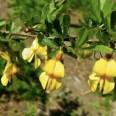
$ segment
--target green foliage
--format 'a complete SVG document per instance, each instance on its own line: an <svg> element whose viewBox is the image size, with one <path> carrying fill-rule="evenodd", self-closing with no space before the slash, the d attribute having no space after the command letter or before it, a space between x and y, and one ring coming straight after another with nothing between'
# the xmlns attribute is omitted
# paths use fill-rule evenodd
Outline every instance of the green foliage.
<svg viewBox="0 0 116 116"><path fill-rule="evenodd" d="M1 76L4 68L5 62L5 61L1 59L0 60L0 74Z"/></svg>
<svg viewBox="0 0 116 116"><path fill-rule="evenodd" d="M62 28L62 32L64 36L64 37L68 35L69 33L70 23L70 19L69 15L68 15L64 14L66 15L62 15L60 21L60 23L62 27L60 28Z"/></svg>
<svg viewBox="0 0 116 116"><path fill-rule="evenodd" d="M12 19L14 17L20 18L21 21L23 21L23 23L30 24L34 23L33 24L40 22L40 18L42 9L44 5L48 3L50 0L44 0L46 1L42 0L37 1L39 0L23 0L25 1L17 0L11 0L13 1L9 1L9 2L11 9L10 11Z"/></svg>
<svg viewBox="0 0 116 116"><path fill-rule="evenodd" d="M88 35L89 31L85 28L83 28L79 30L79 37L76 43L76 47L81 47L88 39Z"/></svg>
<svg viewBox="0 0 116 116"><path fill-rule="evenodd" d="M33 116L37 115L37 110L36 105L32 105L34 104L32 101L31 103L27 103L27 112L25 112L25 116Z"/></svg>
<svg viewBox="0 0 116 116"><path fill-rule="evenodd" d="M66 46L66 51L68 47L69 48L73 49L70 52L75 55L78 54L77 51L82 48L85 43L90 43L87 41L92 41L90 47L94 51L102 52L102 50L96 49L96 41L102 45L110 48L111 47L109 43L114 39L115 39L115 34L114 29L110 28L113 22L111 22L112 18L111 16L114 11L115 8L113 4L113 1L107 0L102 1L98 0L85 0L84 2L79 0L78 1L74 0L73 1L67 0L69 1L59 0L52 0L51 2L47 1L43 2L44 1L27 1L23 2L14 0L11 4L11 9L18 13L14 13L14 15L19 14L16 16L20 17L23 22L27 22L28 25L28 21L24 20L28 19L31 25L35 24L34 26L34 30L40 32L49 33L48 35L49 37L42 36L42 42L52 48L52 47L57 49L58 46L62 46L66 45L64 40L68 37L70 38L69 32L70 26L70 16L65 12L68 12L69 8L70 7L66 7L67 5L70 6L77 5L78 8L79 6L80 11L84 12L83 14L84 20L85 21L80 24L80 27L78 33L77 31L78 35L76 38L76 42L73 41L75 40L67 40L70 42L70 46ZM30 11L30 15L27 15L30 9L31 11L32 9L32 14ZM36 21L32 22L32 18L35 18ZM107 50L104 51L108 51L106 47L105 47L103 48ZM38 20L36 20L36 15L38 18ZM43 10L39 10L42 8L43 6ZM96 38L97 39L92 39L92 38ZM38 16L37 14L36 12L38 12ZM73 45L75 42L75 46ZM34 7L31 6L33 5Z"/></svg>
<svg viewBox="0 0 116 116"><path fill-rule="evenodd" d="M85 5L87 8L87 5L89 1L90 0L83 0L85 1L79 0L67 0L68 2L69 7L73 8L74 9L78 9L76 8L83 9L84 9Z"/></svg>
<svg viewBox="0 0 116 116"><path fill-rule="evenodd" d="M43 45L47 45L49 54L48 57L52 57L59 48L63 50L63 52L78 58L82 51L83 54L85 50L89 50L93 52L107 53L111 53L115 50L116 28L116 3L110 0L53 0L23 0L25 1L17 0L9 0L10 10L10 17L9 21L4 20L0 19L0 29L3 31L0 31L0 42L1 50L9 52L13 63L16 63L20 68L20 74L16 76L20 79L13 80L13 84L6 88L5 91L10 92L15 91L16 93L19 92L24 97L31 98L35 95L40 95L42 90L41 91L41 86L37 78L41 71L39 68L34 71L33 63L28 63L22 59L22 51L24 48L29 46L25 44L30 44L35 37L38 37L38 42ZM80 24L75 24L75 29L77 33L73 38L70 30L72 25L71 22L69 11L73 9L73 8L77 8L81 14L83 18L79 23ZM2 75L3 70L4 62L0 61L0 74ZM1 86L1 90L4 90L2 87ZM25 30L26 27L26 32ZM113 43L113 48L112 46Z"/></svg>
<svg viewBox="0 0 116 116"><path fill-rule="evenodd" d="M104 53L108 54L106 53L112 53L113 51L113 49L108 47L104 45L99 45L99 44L95 46L94 46L92 50L95 51L99 52L97 51Z"/></svg>
<svg viewBox="0 0 116 116"><path fill-rule="evenodd" d="M89 5L85 8L89 9L87 10L87 14L85 13L87 15L84 15L85 23L84 21L85 27L83 24L82 27L79 31L78 35L79 35L76 42L76 48L82 48L85 43L89 43L89 41L91 41L90 44L91 47L89 48L95 48L90 50L101 52L112 52L111 45L110 47L110 42L112 42L112 39L116 37L112 32L114 32L115 33L113 28L111 28L111 26L113 22L111 22L112 18L111 15L113 12L113 1L107 0L103 2L102 0L102 2L98 0L91 0L87 2L89 2ZM96 43L101 44L100 47L98 44L96 47Z"/></svg>
<svg viewBox="0 0 116 116"><path fill-rule="evenodd" d="M6 23L7 22L1 19L0 22L0 28L2 28Z"/></svg>

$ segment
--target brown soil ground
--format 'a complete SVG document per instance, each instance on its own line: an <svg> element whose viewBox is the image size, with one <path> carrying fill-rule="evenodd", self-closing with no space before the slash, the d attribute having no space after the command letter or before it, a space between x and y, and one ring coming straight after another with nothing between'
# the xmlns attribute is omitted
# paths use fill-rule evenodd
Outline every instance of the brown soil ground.
<svg viewBox="0 0 116 116"><path fill-rule="evenodd" d="M97 95L89 92L89 88L87 82L88 77L91 72L91 69L94 62L94 60L90 59L85 59L77 60L67 55L65 55L64 60L65 58L64 62L66 70L66 76L63 81L63 86L62 88L51 93L48 95L50 96L48 101L46 104L46 105L41 103L39 100L35 101L25 101L14 99L14 97L8 98L4 94L0 99L0 116L28 116L52 116L70 116L70 115L67 114L67 112L69 113L73 111L76 114L71 116L109 116L110 115L110 111L107 111L107 107L102 104L102 103L104 100L104 98ZM34 112L35 113L31 112L31 115L28 113L26 112L30 110L30 106L33 111L34 108ZM115 107L115 104L112 106ZM113 112L115 112L114 109Z"/></svg>
<svg viewBox="0 0 116 116"><path fill-rule="evenodd" d="M88 77L91 72L94 61L92 58L85 59L81 59L77 60L67 55L64 56L64 61L66 72L66 76L63 81L63 87L60 89L56 91L55 91L48 96L50 96L47 104L45 105L43 104L39 101L25 101L17 100L12 97L9 100L8 98L6 99L4 95L0 98L0 116L68 116L67 112L72 112L72 110L74 111L72 115L70 116L115 116L116 112L115 107L116 107L116 103L115 102L111 104L113 107L112 111L107 110L105 106L101 103L104 99L104 98L99 96L99 95L89 93L89 88L87 82ZM0 0L0 16L3 17L7 17L7 5L4 0ZM79 22L75 19L77 18L78 20L78 16L74 15L77 13L73 12L71 16L73 17L74 16L73 20ZM37 112L35 113L34 113L30 111L31 113L27 112L28 108L29 110L31 107L31 110Z"/></svg>

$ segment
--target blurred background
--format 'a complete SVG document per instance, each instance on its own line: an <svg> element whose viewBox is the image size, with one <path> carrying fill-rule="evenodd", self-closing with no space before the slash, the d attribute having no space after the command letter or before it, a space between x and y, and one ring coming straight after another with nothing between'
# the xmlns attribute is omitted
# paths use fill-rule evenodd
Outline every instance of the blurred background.
<svg viewBox="0 0 116 116"><path fill-rule="evenodd" d="M30 69L30 65L25 62L24 66L22 68L25 72L26 75L20 74L21 79L15 78L11 84L10 83L7 87L3 87L0 83L0 116L116 116L116 97L112 92L111 94L106 96L102 96L96 93L94 94L89 93L89 88L87 84L87 80L90 73L91 73L93 62L94 64L94 58L90 57L85 59L81 59L77 61L76 59L72 57L65 54L63 58L65 67L65 77L63 80L63 85L60 89L53 92L49 94L46 94L42 89L40 85L39 81L34 80L35 74L32 67ZM40 22L40 18L42 11L43 6L49 3L52 0L0 0L0 18L2 18L6 20L11 20L15 22L22 27L29 26L33 25ZM71 24L73 25L70 29L70 34L72 35L76 35L77 33L76 32L75 25L79 25L79 23L83 21L83 16L89 13L88 12L87 8L89 7L88 1L90 0L67 0L65 11L66 12L70 15L71 19ZM2 74L4 67L5 63L1 58L0 61L0 76L2 76ZM21 78L26 77L25 80Z"/></svg>

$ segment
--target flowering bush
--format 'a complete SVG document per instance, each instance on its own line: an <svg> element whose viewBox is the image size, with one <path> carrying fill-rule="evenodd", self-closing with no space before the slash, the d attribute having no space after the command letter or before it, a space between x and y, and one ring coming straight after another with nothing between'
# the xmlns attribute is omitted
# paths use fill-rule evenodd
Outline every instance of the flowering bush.
<svg viewBox="0 0 116 116"><path fill-rule="evenodd" d="M91 91L96 92L94 91L98 90L104 94L110 93L114 88L115 84L114 80L116 76L116 61L112 57L112 54L115 52L116 25L115 19L116 7L116 3L110 0L86 0L87 6L82 10L83 18L80 23L75 25L71 24L68 4L72 1L60 0L53 0L49 2L49 0L45 2L41 1L37 2L38 1L25 0L23 4L20 0L18 1L14 0L10 4L12 9L13 8L17 10L12 13L21 18L12 21L0 20L0 43L1 47L0 52L0 56L6 63L1 79L1 83L5 86L13 79L14 75L18 75L22 74L25 75L30 72L25 72L23 65L26 63L31 67L33 72L36 73L36 77L39 77L38 82L39 80L44 90L49 92L53 90L58 89L61 85L62 80L61 79L65 77L65 71L64 66L62 62L62 55L65 53L70 55L76 58L85 58L92 55L97 53L109 55L111 56L110 58L105 57L99 59L95 64L93 68L93 71L89 78L88 83L90 87ZM70 36L70 30L71 26L76 27L77 32L77 36ZM30 8L30 4L34 4L34 8L28 12L28 8ZM42 10L41 10L36 6L41 6ZM82 7L84 4L81 0Z"/></svg>
<svg viewBox="0 0 116 116"><path fill-rule="evenodd" d="M99 90L100 91L102 91L104 95L105 94L106 94L110 92L114 89L115 84L114 79L116 76L116 61L112 60L113 59L107 60L106 60L102 58L100 60L96 61L95 66L94 64L93 72L90 76L88 82L91 88L91 89L93 92L96 91L97 87Z"/></svg>

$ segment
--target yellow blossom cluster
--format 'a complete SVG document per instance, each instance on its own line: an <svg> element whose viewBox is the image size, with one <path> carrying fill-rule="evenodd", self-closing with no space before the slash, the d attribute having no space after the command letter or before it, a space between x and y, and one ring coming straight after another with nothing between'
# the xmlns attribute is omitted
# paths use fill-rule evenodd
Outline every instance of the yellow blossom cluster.
<svg viewBox="0 0 116 116"><path fill-rule="evenodd" d="M34 67L37 68L40 66L41 62L41 60L47 60L47 46L42 46L38 43L38 39L37 38L31 43L33 44L29 47L28 48L24 48L23 52L22 50L22 55L23 59L29 61L27 62L31 62L33 59L34 57Z"/></svg>
<svg viewBox="0 0 116 116"><path fill-rule="evenodd" d="M52 91L59 88L60 86L61 88L61 80L64 76L64 66L61 61L61 57L62 55L61 51L59 51L56 56L56 57L47 61L43 69L44 71L40 76L39 78L43 88L47 91L47 92Z"/></svg>
<svg viewBox="0 0 116 116"><path fill-rule="evenodd" d="M4 51L6 52L0 51L0 57L5 60L6 60L6 64L5 68L3 72L3 74L1 78L1 82L3 86L7 86L8 82L12 79L13 75L17 73L18 72L18 68L17 68L16 64L12 63L10 58L10 54L9 56L8 52Z"/></svg>
<svg viewBox="0 0 116 116"><path fill-rule="evenodd" d="M22 51L22 55L23 59L29 61L27 62L31 62L33 58L35 58L34 60L35 68L37 68L41 65L42 61L41 59L44 59L44 65L42 65L43 72L40 74L39 79L44 90L45 89L47 91L51 91L56 89L60 87L61 85L61 78L65 77L64 76L64 66L61 61L62 55L62 51L60 50L57 54L55 58L49 59L48 60L47 46L43 46L38 43L38 39L36 38L33 42L31 46L27 48L24 48L23 53Z"/></svg>
<svg viewBox="0 0 116 116"><path fill-rule="evenodd" d="M116 74L116 61L112 59L104 59L102 58L97 61L96 62L93 68L93 72L92 73L89 77L88 83L92 92L94 92L98 90L99 91L103 93L103 94L107 94L109 93L114 89L115 85L114 78L115 80Z"/></svg>

